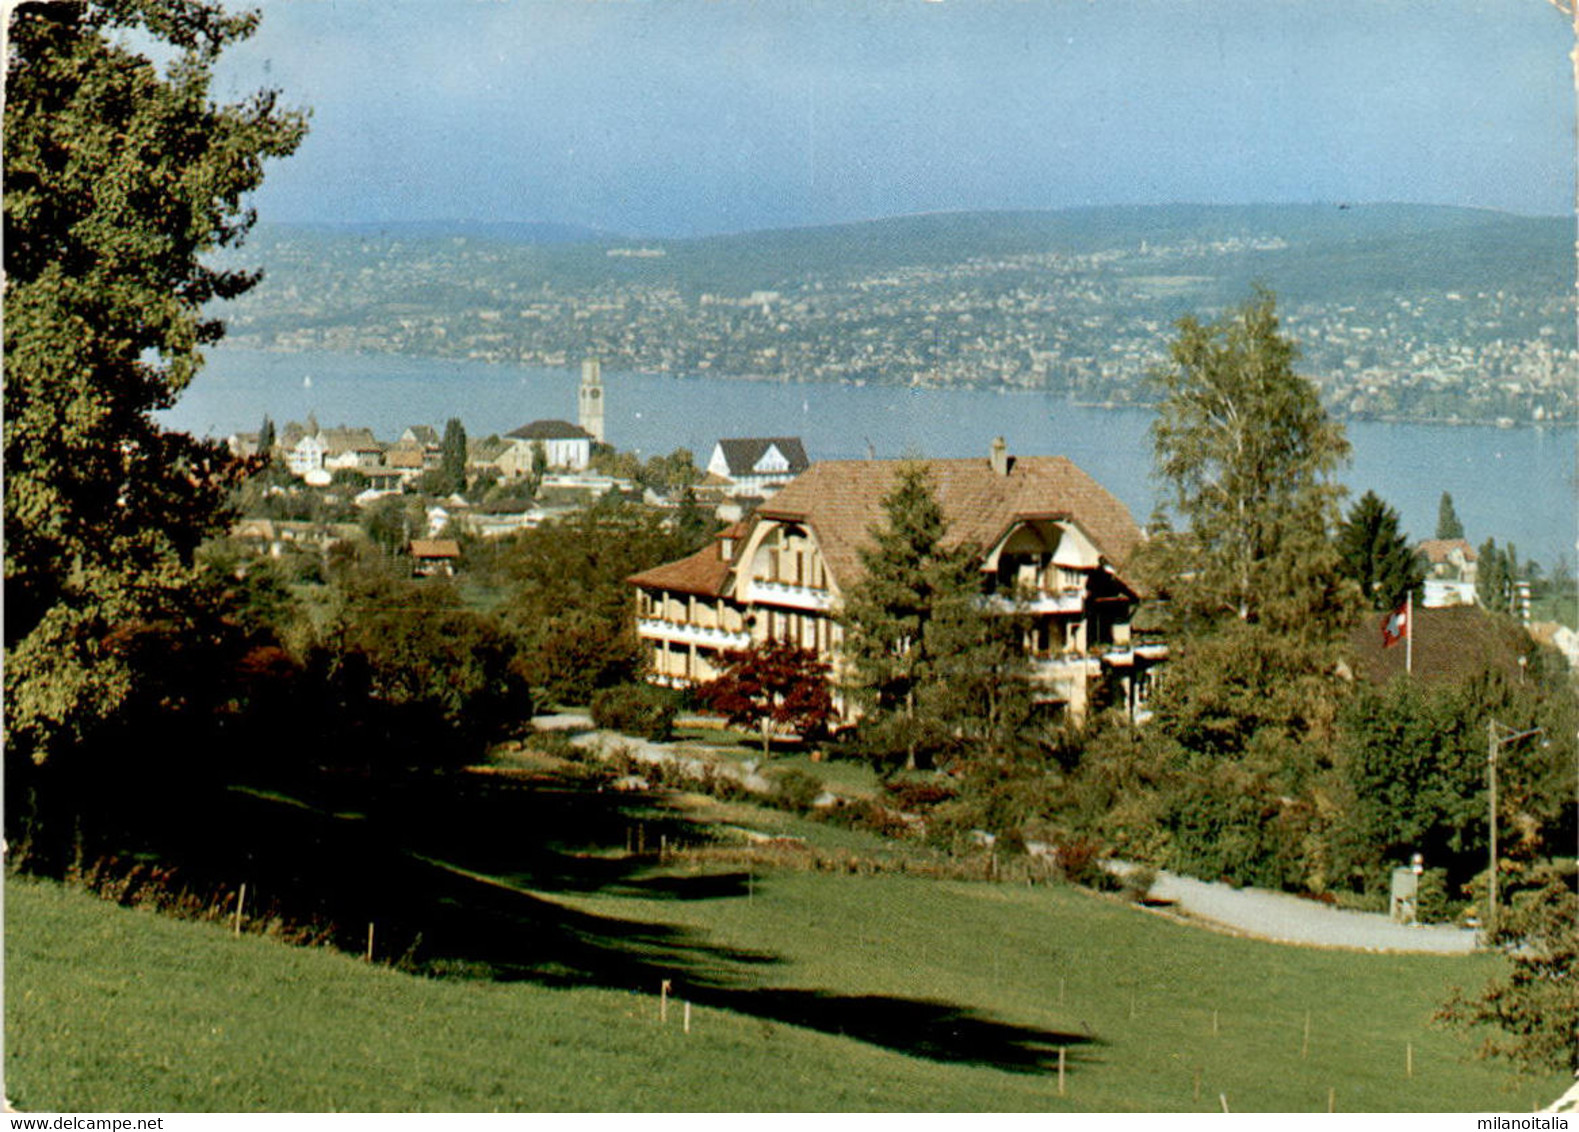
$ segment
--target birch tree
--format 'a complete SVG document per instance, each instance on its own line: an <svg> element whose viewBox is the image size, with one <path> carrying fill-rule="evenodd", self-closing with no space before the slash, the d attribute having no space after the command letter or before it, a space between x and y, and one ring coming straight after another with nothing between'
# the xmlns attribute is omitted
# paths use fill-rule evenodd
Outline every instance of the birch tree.
<svg viewBox="0 0 1579 1132"><path fill-rule="evenodd" d="M1313 384L1294 372L1297 346L1280 332L1272 292L1259 287L1248 301L1211 324L1183 317L1167 365L1154 372L1150 382L1160 398L1154 426L1155 474L1164 487L1169 506L1185 521L1182 529L1155 540L1151 568L1183 614L1210 619L1224 615L1301 633L1328 626L1342 603L1336 555L1329 537L1336 523L1342 489L1331 477L1350 450L1341 427L1327 416Z"/></svg>

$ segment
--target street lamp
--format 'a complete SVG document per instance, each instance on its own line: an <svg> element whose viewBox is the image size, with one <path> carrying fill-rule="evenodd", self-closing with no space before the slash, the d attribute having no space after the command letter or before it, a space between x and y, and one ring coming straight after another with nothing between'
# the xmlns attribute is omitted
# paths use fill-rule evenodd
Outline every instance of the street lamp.
<svg viewBox="0 0 1579 1132"><path fill-rule="evenodd" d="M1497 759L1500 749L1509 744L1541 733L1545 729L1538 727L1520 731L1494 720L1488 720L1489 835L1489 875L1488 932L1495 933L1498 920L1497 765Z"/></svg>

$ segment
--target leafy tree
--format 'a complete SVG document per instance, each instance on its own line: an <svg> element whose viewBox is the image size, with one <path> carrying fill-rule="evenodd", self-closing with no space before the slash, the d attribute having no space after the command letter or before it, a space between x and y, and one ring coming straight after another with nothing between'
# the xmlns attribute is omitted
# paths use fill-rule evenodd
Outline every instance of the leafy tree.
<svg viewBox="0 0 1579 1132"><path fill-rule="evenodd" d="M1402 864L1418 851L1434 866L1452 865L1451 875L1461 882L1481 859L1485 843L1485 740L1481 713L1458 689L1427 686L1406 678L1384 689L1362 688L1344 710L1337 759L1346 792L1338 821L1339 844L1353 847L1339 855L1347 861L1348 879L1379 888L1388 863Z"/></svg>
<svg viewBox="0 0 1579 1132"><path fill-rule="evenodd" d="M940 617L955 617L980 594L969 548L943 546L947 525L926 464L909 460L899 467L894 488L882 500L886 521L870 531L871 543L859 550L865 574L844 596L845 637L843 650L851 665L849 688L870 718L864 726L893 740L904 753L906 766L915 767L919 750L939 732L938 720L918 710L926 692L948 678L940 663L944 643L934 626Z"/></svg>
<svg viewBox="0 0 1579 1132"><path fill-rule="evenodd" d="M696 465L694 455L690 449L681 447L667 455L651 457L642 468L639 477L641 484L658 492L666 493L678 488L689 488L701 480L702 474Z"/></svg>
<svg viewBox="0 0 1579 1132"><path fill-rule="evenodd" d="M697 689L698 697L716 711L726 715L731 724L761 729L764 758L771 754L771 739L775 730L810 737L821 734L836 714L828 681L830 666L819 659L815 651L801 648L787 642L769 641L755 644L749 649L727 651L722 658L726 667L719 677Z"/></svg>
<svg viewBox="0 0 1579 1132"><path fill-rule="evenodd" d="M1294 633L1332 629L1339 608L1338 563L1329 538L1342 489L1329 478L1350 450L1340 426L1327 417L1313 384L1293 372L1297 346L1279 333L1273 294L1259 288L1250 300L1215 323L1203 324L1191 316L1180 320L1169 363L1150 378L1160 400L1153 432L1157 474L1188 528L1152 540L1150 568L1185 618L1215 618L1225 613L1247 622L1265 621Z"/></svg>
<svg viewBox="0 0 1579 1132"><path fill-rule="evenodd" d="M325 731L354 735L357 739L355 757L376 763L387 752L411 765L438 765L474 756L479 746L500 730L531 718L532 701L515 648L497 624L469 609L449 581L417 582L398 576L387 562L376 561L347 570L338 578L335 605L308 660L308 670L320 690L318 706Z"/></svg>
<svg viewBox="0 0 1579 1132"><path fill-rule="evenodd" d="M1495 941L1509 963L1506 972L1489 981L1478 996L1469 997L1457 989L1437 1017L1465 1029L1491 1029L1481 1049L1481 1056L1508 1058L1529 1071L1579 1071L1579 931L1579 896L1575 890L1575 873L1571 864L1565 869L1547 867L1534 885L1516 897L1500 923Z"/></svg>
<svg viewBox="0 0 1579 1132"><path fill-rule="evenodd" d="M11 15L4 116L5 580L5 676L10 746L40 760L81 736L128 698L134 681L130 656L116 645L115 626L161 616L181 604L197 544L220 527L220 509L239 469L221 444L161 430L151 414L172 404L201 365L201 348L222 335L206 304L246 292L258 275L219 269L204 259L211 250L237 245L255 220L242 198L261 183L264 160L291 154L305 133L303 116L281 110L268 90L236 105L216 106L208 100L212 67L225 47L252 34L257 14L234 16L199 0L92 0L19 5ZM174 53L163 71L128 46L128 33L150 36Z"/></svg>
<svg viewBox="0 0 1579 1132"><path fill-rule="evenodd" d="M1337 544L1342 572L1358 584L1362 594L1371 607L1379 610L1396 608L1410 594L1420 591L1425 575L1424 563L1399 529L1398 514L1372 491L1368 491L1356 503L1338 529Z"/></svg>
<svg viewBox="0 0 1579 1132"><path fill-rule="evenodd" d="M442 439L442 453L439 469L443 494L451 494L464 491L466 484L467 450L467 434L461 421L457 418L449 418Z"/></svg>
<svg viewBox="0 0 1579 1132"><path fill-rule="evenodd" d="M520 534L499 548L487 575L478 580L509 589L510 595L499 609L507 627L516 635L528 677L550 702L587 703L596 689L633 681L643 660L631 624L632 592L625 579L634 573L683 556L699 548L668 527L661 512L605 497L608 502Z"/></svg>
<svg viewBox="0 0 1579 1132"><path fill-rule="evenodd" d="M411 540L425 529L426 519L420 500L413 496L391 495L377 500L365 510L362 525L369 539L390 556L403 550Z"/></svg>
<svg viewBox="0 0 1579 1132"><path fill-rule="evenodd" d="M1451 494L1443 491L1440 501L1435 537L1439 539L1463 539L1464 529L1456 513Z"/></svg>

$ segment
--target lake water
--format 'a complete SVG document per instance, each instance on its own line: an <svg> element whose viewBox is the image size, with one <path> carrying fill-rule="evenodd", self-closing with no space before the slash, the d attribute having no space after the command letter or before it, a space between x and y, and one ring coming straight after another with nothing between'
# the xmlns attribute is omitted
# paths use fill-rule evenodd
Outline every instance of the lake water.
<svg viewBox="0 0 1579 1132"><path fill-rule="evenodd" d="M646 456L687 446L704 463L719 437L800 435L811 459L902 456L986 457L992 437L1004 435L1013 454L1067 456L1106 486L1144 523L1157 497L1150 473L1149 410L1084 408L1044 394L748 382L604 371L608 441ZM314 413L320 425L367 425L382 439L393 440L412 423L442 427L449 417L459 417L472 437L506 432L537 418L575 419L579 372L397 356L329 353L277 354L220 346L177 406L161 416L170 427L215 436L257 430L266 413L280 426ZM1398 425L1357 422L1347 425L1354 460L1341 476L1354 497L1372 489L1399 512L1405 528L1414 539L1434 535L1439 495L1448 490L1471 541L1509 541L1550 568L1561 554L1573 565L1579 530L1576 430Z"/></svg>

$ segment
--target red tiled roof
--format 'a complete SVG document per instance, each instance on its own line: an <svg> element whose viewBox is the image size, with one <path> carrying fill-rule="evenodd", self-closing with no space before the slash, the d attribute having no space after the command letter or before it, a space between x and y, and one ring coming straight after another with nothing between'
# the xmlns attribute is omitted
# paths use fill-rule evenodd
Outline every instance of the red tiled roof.
<svg viewBox="0 0 1579 1132"><path fill-rule="evenodd" d="M1477 562L1477 553L1467 540L1460 538L1458 539L1431 539L1423 540L1418 544L1418 548L1432 564L1441 564L1448 561L1450 553L1456 549L1461 550L1466 562Z"/></svg>
<svg viewBox="0 0 1579 1132"><path fill-rule="evenodd" d="M731 564L720 557L719 545L715 541L689 557L658 566L629 577L626 581L643 588L715 597L720 595Z"/></svg>
<svg viewBox="0 0 1579 1132"><path fill-rule="evenodd" d="M949 523L945 544L973 543L985 549L993 545L1017 520L1034 517L1069 519L1085 533L1116 572L1121 571L1143 536L1126 507L1074 463L1063 457L1020 457L1011 459L1008 475L997 475L988 459L921 460L930 470L939 502ZM858 549L869 542L869 531L885 523L882 499L891 491L902 461L847 460L816 463L757 511L759 517L803 522L812 528L827 565L841 588L848 588L862 573Z"/></svg>
<svg viewBox="0 0 1579 1132"><path fill-rule="evenodd" d="M410 544L410 552L413 558L454 558L460 556L460 547L457 540L449 539L435 539L431 540L412 540Z"/></svg>

